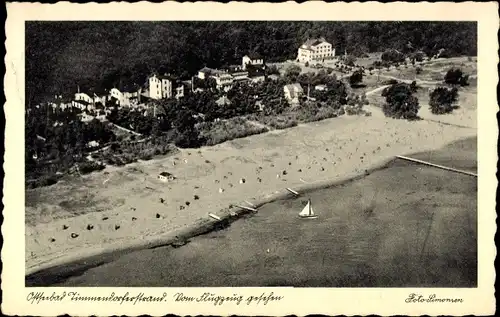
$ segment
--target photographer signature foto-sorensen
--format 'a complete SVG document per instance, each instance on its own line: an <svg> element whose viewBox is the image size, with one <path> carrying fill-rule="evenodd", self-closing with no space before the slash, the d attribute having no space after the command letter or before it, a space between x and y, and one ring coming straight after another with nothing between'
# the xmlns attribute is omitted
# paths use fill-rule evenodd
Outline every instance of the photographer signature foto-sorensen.
<svg viewBox="0 0 500 317"><path fill-rule="evenodd" d="M459 303L463 303L463 299L461 298L437 298L435 294L433 294L429 295L426 299L423 295L412 293L411 293L407 299L404 301L407 303Z"/></svg>

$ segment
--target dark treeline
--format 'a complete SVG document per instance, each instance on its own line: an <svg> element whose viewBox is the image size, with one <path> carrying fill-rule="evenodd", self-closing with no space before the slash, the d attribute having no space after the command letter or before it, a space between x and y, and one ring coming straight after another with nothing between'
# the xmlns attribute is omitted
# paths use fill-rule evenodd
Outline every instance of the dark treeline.
<svg viewBox="0 0 500 317"><path fill-rule="evenodd" d="M465 55L476 55L476 42L477 36L476 23L460 22L287 22L277 21L255 22L187 22L26 22L26 89L28 106L56 93L74 93L78 85L85 90L92 88L99 90L133 82L142 83L151 71L169 72L186 79L203 66L222 67L231 64L240 64L242 56L250 52L256 52L265 56L268 61L279 61L295 58L298 46L308 38L322 36L333 43L339 54L347 53L359 56L366 53L383 51L392 48L404 51L421 50L430 55L444 47L448 56Z"/></svg>

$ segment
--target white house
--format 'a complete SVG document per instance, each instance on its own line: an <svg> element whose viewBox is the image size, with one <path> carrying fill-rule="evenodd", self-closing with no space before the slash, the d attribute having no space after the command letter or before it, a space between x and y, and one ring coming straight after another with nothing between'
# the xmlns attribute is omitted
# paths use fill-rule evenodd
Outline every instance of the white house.
<svg viewBox="0 0 500 317"><path fill-rule="evenodd" d="M248 78L249 74L248 71L244 70L240 67L234 67L229 70L229 74L230 73L234 80L239 81L244 81L250 79Z"/></svg>
<svg viewBox="0 0 500 317"><path fill-rule="evenodd" d="M199 70L198 74L198 78L203 80L208 79L211 74L214 70L210 68L206 67L205 67L200 70Z"/></svg>
<svg viewBox="0 0 500 317"><path fill-rule="evenodd" d="M110 97L115 98L118 102L118 104L122 107L130 107L132 104L132 100L136 101L139 97L140 93L139 88L137 85L131 85L133 86L123 88L123 90L119 90L118 88L112 88L109 93Z"/></svg>
<svg viewBox="0 0 500 317"><path fill-rule="evenodd" d="M78 108L83 111L89 111L94 109L93 104L94 103L90 103L84 100L74 100L71 102L71 106L75 108Z"/></svg>
<svg viewBox="0 0 500 317"><path fill-rule="evenodd" d="M84 122L88 122L93 120L94 118L94 117L86 113L81 113L76 116L80 117L80 121Z"/></svg>
<svg viewBox="0 0 500 317"><path fill-rule="evenodd" d="M267 77L268 78L274 81L278 80L280 77L278 75L272 74Z"/></svg>
<svg viewBox="0 0 500 317"><path fill-rule="evenodd" d="M319 84L321 85L316 85L315 88L315 90L321 91L325 91L327 90L327 86L323 84Z"/></svg>
<svg viewBox="0 0 500 317"><path fill-rule="evenodd" d="M265 76L261 75L263 76L256 76L251 78L251 83L253 84L261 82L264 82L265 80Z"/></svg>
<svg viewBox="0 0 500 317"><path fill-rule="evenodd" d="M184 96L184 85L181 84L181 85L175 88L175 98L178 99Z"/></svg>
<svg viewBox="0 0 500 317"><path fill-rule="evenodd" d="M75 94L74 99L72 103L72 106L81 109L82 111L86 110L90 110L94 109L94 99L87 94L79 92Z"/></svg>
<svg viewBox="0 0 500 317"><path fill-rule="evenodd" d="M324 38L318 39L310 39L306 41L303 45L298 48L298 52L297 59L300 62L304 62L321 61L325 59L332 59L335 55L335 50L331 43L326 42Z"/></svg>
<svg viewBox="0 0 500 317"><path fill-rule="evenodd" d="M84 101L90 104L91 103L93 102L93 98L91 98L88 94L79 92L75 94L74 100L77 101Z"/></svg>
<svg viewBox="0 0 500 317"><path fill-rule="evenodd" d="M230 104L230 100L228 99L226 95L223 96L216 100L216 104L220 106L230 105L228 104Z"/></svg>
<svg viewBox="0 0 500 317"><path fill-rule="evenodd" d="M254 65L259 66L264 65L264 61L263 57L258 54L254 53L253 53L243 56L242 61L242 69L245 70L247 66L248 65Z"/></svg>
<svg viewBox="0 0 500 317"><path fill-rule="evenodd" d="M161 76L154 74L148 77L149 97L153 99L161 99L168 98L172 96L172 80L166 76Z"/></svg>
<svg viewBox="0 0 500 317"><path fill-rule="evenodd" d="M121 106L123 103L123 94L120 90L116 88L112 88L109 93L111 97L115 98L119 103Z"/></svg>
<svg viewBox="0 0 500 317"><path fill-rule="evenodd" d="M165 172L161 172L158 176L158 178L160 181L167 182L174 180L175 178L171 173Z"/></svg>
<svg viewBox="0 0 500 317"><path fill-rule="evenodd" d="M179 98L184 96L184 88L181 84L176 88L176 82L174 78L168 74L164 75L160 75L152 74L148 79L149 94L148 97L154 99L159 99L174 98Z"/></svg>
<svg viewBox="0 0 500 317"><path fill-rule="evenodd" d="M102 95L100 96L94 93L93 98L93 103L96 104L100 103L104 106L106 105L106 101L107 97L106 95Z"/></svg>
<svg viewBox="0 0 500 317"><path fill-rule="evenodd" d="M227 72L226 72L218 70L213 72L210 76L210 77L215 79L216 83L216 88L220 90L228 90L232 87L234 80L233 76Z"/></svg>
<svg viewBox="0 0 500 317"><path fill-rule="evenodd" d="M259 111L263 111L265 109L265 105L263 104L261 100L257 100L255 105L259 108Z"/></svg>
<svg viewBox="0 0 500 317"><path fill-rule="evenodd" d="M293 84L289 84L284 86L284 94L286 99L291 103L298 103L299 101L299 97L304 94L303 93L303 89L299 83L295 83Z"/></svg>
<svg viewBox="0 0 500 317"><path fill-rule="evenodd" d="M140 102L141 98L141 91L142 89L136 84L132 84L130 85L124 86L122 90L123 98L123 105L129 107L137 105Z"/></svg>
<svg viewBox="0 0 500 317"><path fill-rule="evenodd" d="M99 142L94 140L90 141L87 144L87 148L95 148L99 147Z"/></svg>

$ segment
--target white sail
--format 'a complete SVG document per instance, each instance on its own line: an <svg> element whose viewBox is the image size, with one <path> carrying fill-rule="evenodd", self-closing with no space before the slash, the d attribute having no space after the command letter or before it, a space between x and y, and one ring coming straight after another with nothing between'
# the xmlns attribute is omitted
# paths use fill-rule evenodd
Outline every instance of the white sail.
<svg viewBox="0 0 500 317"><path fill-rule="evenodd" d="M314 215L310 202L309 200L307 204L299 214L299 216L309 216Z"/></svg>

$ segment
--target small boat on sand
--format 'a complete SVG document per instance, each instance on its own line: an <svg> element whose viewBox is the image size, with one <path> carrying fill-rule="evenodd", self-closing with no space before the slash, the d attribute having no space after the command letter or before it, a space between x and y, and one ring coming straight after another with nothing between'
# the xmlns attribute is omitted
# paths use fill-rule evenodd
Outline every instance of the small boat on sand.
<svg viewBox="0 0 500 317"><path fill-rule="evenodd" d="M306 206L303 209L299 214L299 217L305 219L314 219L318 218L318 215L315 215L312 207L311 200L309 199Z"/></svg>

